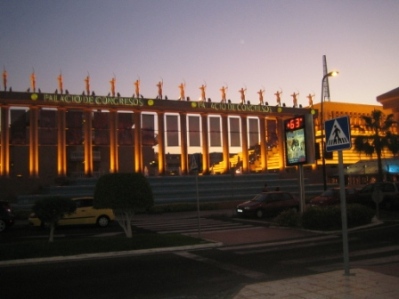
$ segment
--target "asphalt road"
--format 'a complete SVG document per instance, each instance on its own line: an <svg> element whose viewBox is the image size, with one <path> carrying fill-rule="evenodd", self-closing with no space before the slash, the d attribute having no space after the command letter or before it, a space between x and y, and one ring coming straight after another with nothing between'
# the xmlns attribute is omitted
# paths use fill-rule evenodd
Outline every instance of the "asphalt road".
<svg viewBox="0 0 399 299"><path fill-rule="evenodd" d="M245 284L325 272L334 270L343 269L341 236L337 234L306 236L275 242L262 241L230 244L219 248L169 253L152 254L119 258L103 258L70 262L46 263L5 267L0 268L0 298L94 298L232 298ZM386 274L399 276L399 223L394 223L350 232L349 237L350 267L360 267L380 271ZM238 235L248 233L247 229L225 231L224 238L229 233L240 239ZM262 229L252 228L265 234Z"/></svg>

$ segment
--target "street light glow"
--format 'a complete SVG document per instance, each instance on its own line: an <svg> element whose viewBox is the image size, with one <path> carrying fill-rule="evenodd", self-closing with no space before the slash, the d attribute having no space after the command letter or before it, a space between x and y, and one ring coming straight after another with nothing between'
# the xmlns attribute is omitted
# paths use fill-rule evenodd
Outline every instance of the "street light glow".
<svg viewBox="0 0 399 299"><path fill-rule="evenodd" d="M337 71L332 71L327 74L329 77L333 77L338 75L340 73Z"/></svg>

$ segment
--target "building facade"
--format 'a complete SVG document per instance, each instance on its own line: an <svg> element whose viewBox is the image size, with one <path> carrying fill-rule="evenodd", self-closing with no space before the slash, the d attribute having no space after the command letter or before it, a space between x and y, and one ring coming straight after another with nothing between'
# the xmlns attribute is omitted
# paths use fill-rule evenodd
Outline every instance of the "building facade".
<svg viewBox="0 0 399 299"><path fill-rule="evenodd" d="M129 98L125 97L18 92L0 92L1 121L0 156L0 177L29 177L50 178L63 177L98 176L105 173L122 172L142 172L149 175L186 174L193 170L195 163L200 173L206 174L217 173L227 173L233 169L245 172L284 168L284 149L281 130L284 119L297 115L314 115L315 110L310 108L293 108L245 103L239 104L204 101L149 99L138 97Z"/></svg>
<svg viewBox="0 0 399 299"><path fill-rule="evenodd" d="M184 175L197 170L202 174L221 174L236 171L245 173L273 171L286 169L283 127L284 120L299 115L312 115L314 123L316 162L306 166L315 170L320 169L324 155L329 177L334 176L338 162L336 153L322 153L322 121L346 115L350 117L351 137L372 134L364 127L362 116L371 114L374 109L383 110L384 114L398 113L399 107L391 107L399 97L397 88L394 99L391 92L377 99L384 105L365 105L330 102L324 102L323 110L320 103L308 108L275 106L261 104L202 101L151 99L139 97L131 97L60 94L0 91L0 177L25 177L53 179L59 177L99 176L105 173L141 171L147 175ZM349 166L361 160L373 159L357 153L352 149L343 151L344 165ZM394 158L390 152L384 152L384 158ZM393 132L397 134L396 126Z"/></svg>

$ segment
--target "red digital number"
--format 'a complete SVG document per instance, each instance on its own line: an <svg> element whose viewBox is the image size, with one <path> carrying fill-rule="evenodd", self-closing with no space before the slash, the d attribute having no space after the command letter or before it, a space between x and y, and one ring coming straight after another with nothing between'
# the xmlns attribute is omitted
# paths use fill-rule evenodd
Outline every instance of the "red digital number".
<svg viewBox="0 0 399 299"><path fill-rule="evenodd" d="M303 126L303 118L301 117L298 117L291 119L287 121L286 125L286 129L291 130L292 130L304 127Z"/></svg>

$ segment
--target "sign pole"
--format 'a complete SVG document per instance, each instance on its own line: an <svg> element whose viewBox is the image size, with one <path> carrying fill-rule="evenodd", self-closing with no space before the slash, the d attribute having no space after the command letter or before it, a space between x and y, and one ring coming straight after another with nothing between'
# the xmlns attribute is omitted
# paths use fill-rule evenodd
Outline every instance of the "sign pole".
<svg viewBox="0 0 399 299"><path fill-rule="evenodd" d="M350 149L351 147L350 125L348 116L344 116L338 118L332 119L325 122L326 134L327 141L326 142L326 151L330 152L333 151L338 151L339 171L339 185L340 189L341 209L342 232L343 244L343 252L345 275L349 276L349 258L348 239L347 216L346 195L345 188L344 173L343 160L343 156L342 149Z"/></svg>
<svg viewBox="0 0 399 299"><path fill-rule="evenodd" d="M343 155L342 151L338 151L339 169L339 184L340 188L341 208L342 230L343 243L343 247L344 267L345 275L348 276L350 275L349 264L349 260L348 237L347 218L346 207L347 209L346 201L345 184L344 180L343 159Z"/></svg>
<svg viewBox="0 0 399 299"><path fill-rule="evenodd" d="M198 180L198 168L195 172L196 180L196 192L197 208L198 226L198 236L201 237L201 231L200 214L200 208L199 197Z"/></svg>
<svg viewBox="0 0 399 299"><path fill-rule="evenodd" d="M305 211L305 197L304 182L304 178L303 165L301 164L298 166L299 170L299 176L300 194L300 212L302 215Z"/></svg>
<svg viewBox="0 0 399 299"><path fill-rule="evenodd" d="M195 172L196 184L196 196L197 208L198 226L198 235L200 238L201 234L200 213L200 211L199 195L198 180L198 176L199 168L196 159L195 155L192 155L191 160L190 170Z"/></svg>

